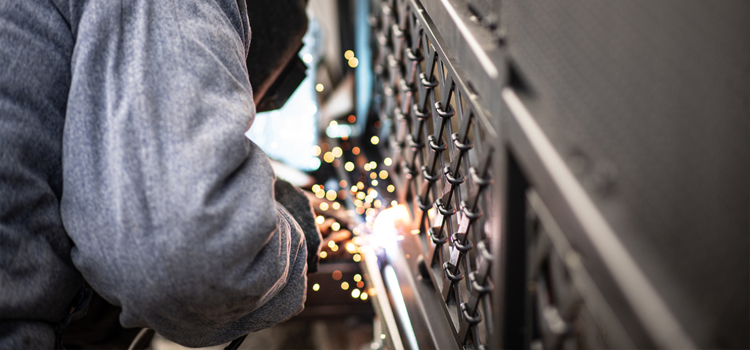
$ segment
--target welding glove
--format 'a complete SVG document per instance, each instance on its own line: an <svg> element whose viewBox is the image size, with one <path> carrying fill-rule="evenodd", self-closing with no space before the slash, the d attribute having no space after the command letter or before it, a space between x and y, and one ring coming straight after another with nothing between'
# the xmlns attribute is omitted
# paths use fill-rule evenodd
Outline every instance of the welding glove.
<svg viewBox="0 0 750 350"><path fill-rule="evenodd" d="M300 189L285 181L277 178L274 187L276 201L287 209L300 226L305 236L307 247L307 253L308 273L316 272L318 268L319 255L322 237L315 220L312 208L308 199Z"/></svg>

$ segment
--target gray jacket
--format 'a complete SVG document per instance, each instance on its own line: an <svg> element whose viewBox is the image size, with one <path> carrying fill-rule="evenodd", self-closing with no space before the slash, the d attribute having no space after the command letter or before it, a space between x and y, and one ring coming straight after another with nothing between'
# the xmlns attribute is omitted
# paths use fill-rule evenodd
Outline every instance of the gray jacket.
<svg viewBox="0 0 750 350"><path fill-rule="evenodd" d="M245 60L251 38L246 10L234 0L79 0L0 0L0 348L53 348L55 334L71 311L71 304L86 282L111 303L122 306L121 323L127 327L151 327L170 339L187 346L207 346L229 341L245 333L273 325L300 311L306 295L306 254L304 233L287 208L274 200L274 175L265 154L243 135L255 113Z"/></svg>

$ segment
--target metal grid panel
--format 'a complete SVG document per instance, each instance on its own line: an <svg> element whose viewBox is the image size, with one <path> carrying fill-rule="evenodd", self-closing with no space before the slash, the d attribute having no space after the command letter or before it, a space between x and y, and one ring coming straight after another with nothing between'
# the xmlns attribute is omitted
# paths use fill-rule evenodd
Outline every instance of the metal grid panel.
<svg viewBox="0 0 750 350"><path fill-rule="evenodd" d="M439 296L444 312L448 315L456 343L437 346L484 348L493 329L490 316L492 283L489 276L492 263L488 241L491 231L499 229L488 226L484 213L488 211L487 190L491 185L490 161L494 149L486 141L497 137L493 128L482 121L485 113L477 102L479 97L465 86L443 51L436 47L439 40L416 3L406 0L372 1L372 22L376 52L374 69L378 77L378 89L383 96L379 110L382 120L390 121L391 130L388 144L400 176L396 181L400 202L408 202L417 221L423 259L419 264L420 276L429 281Z"/></svg>

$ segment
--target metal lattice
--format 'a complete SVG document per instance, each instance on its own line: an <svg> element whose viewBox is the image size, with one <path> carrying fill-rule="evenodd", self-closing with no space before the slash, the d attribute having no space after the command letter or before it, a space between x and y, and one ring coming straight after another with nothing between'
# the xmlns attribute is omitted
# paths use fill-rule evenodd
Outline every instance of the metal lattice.
<svg viewBox="0 0 750 350"><path fill-rule="evenodd" d="M457 345L476 348L484 347L493 328L488 317L491 307L490 294L492 283L489 276L492 263L486 221L482 214L488 211L485 194L492 183L489 164L494 149L482 141L494 136L494 131L478 117L482 111L477 102L479 97L462 84L446 56L435 47L436 38L428 28L425 20L408 0L373 2L373 15L375 50L375 70L382 99L380 120L390 121L389 147L397 166L400 202L409 202L418 222L423 258L418 265L423 278L428 278L439 295L442 308L448 314Z"/></svg>

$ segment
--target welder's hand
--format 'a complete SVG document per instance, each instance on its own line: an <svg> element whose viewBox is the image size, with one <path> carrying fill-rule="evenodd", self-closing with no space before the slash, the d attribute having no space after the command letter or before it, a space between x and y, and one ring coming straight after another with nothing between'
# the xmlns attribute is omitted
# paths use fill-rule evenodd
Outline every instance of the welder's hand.
<svg viewBox="0 0 750 350"><path fill-rule="evenodd" d="M316 272L318 268L318 261L322 238L315 221L315 217L308 199L302 191L289 183L280 179L276 179L275 186L275 197L276 201L285 207L291 214L300 226L305 236L306 240L308 257L307 258L308 268L307 272L310 273Z"/></svg>
<svg viewBox="0 0 750 350"><path fill-rule="evenodd" d="M323 198L319 198L311 192L304 191L312 205L317 220L318 226L323 238L323 258L327 257L329 261L346 258L349 253L346 249L337 249L340 247L346 247L353 237L349 228L352 227L351 212L347 210L345 206L339 203L339 205L333 205L337 202Z"/></svg>

